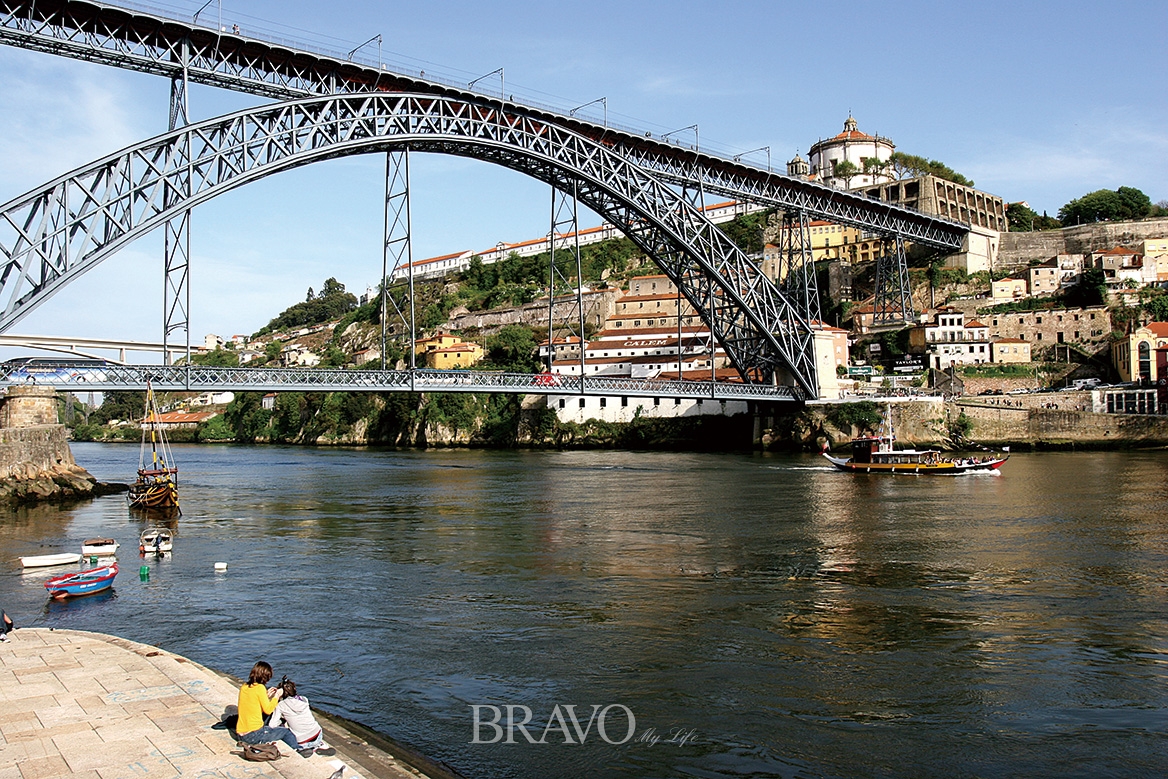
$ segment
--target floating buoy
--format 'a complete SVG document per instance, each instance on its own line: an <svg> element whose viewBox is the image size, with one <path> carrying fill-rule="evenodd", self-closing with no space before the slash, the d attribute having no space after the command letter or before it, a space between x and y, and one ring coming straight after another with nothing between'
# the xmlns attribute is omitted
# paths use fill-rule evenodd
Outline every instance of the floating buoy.
<svg viewBox="0 0 1168 779"><path fill-rule="evenodd" d="M227 562L216 562L214 565L214 569L217 571L226 571L228 567Z"/></svg>
<svg viewBox="0 0 1168 779"><path fill-rule="evenodd" d="M142 565L139 570L140 580L145 581L149 579L150 573L150 566Z"/></svg>

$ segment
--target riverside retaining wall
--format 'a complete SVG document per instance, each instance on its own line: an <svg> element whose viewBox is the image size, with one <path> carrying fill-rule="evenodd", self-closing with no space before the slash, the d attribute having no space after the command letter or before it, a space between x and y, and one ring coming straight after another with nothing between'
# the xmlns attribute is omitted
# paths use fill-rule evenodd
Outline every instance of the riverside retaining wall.
<svg viewBox="0 0 1168 779"><path fill-rule="evenodd" d="M950 411L954 416L963 412L974 424L969 438L987 444L1011 444L1032 445L1039 448L1050 447L1081 446L1089 448L1109 447L1139 447L1168 445L1168 416L1157 416L1097 413L1080 410L1069 410L1061 403L1059 408L1023 408L966 403L952 404Z"/></svg>

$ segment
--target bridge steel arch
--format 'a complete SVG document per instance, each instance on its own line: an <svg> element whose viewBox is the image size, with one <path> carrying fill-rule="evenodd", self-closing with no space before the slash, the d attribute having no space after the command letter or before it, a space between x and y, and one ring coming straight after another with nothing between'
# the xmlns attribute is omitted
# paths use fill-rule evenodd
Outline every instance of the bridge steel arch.
<svg viewBox="0 0 1168 779"><path fill-rule="evenodd" d="M848 225L946 252L959 250L970 226L772 171L657 138L632 128L620 128L529 101L515 102L514 96L489 96L463 87L388 69L350 54L346 57L321 53L299 44L219 29L217 25L169 18L156 11L126 8L91 0L0 0L0 43L86 61L209 85L280 100L327 94L377 92L423 93L454 99L476 100L511 113L523 112L535 121L557 124L606 145L665 180L680 186L702 185L705 191Z"/></svg>
<svg viewBox="0 0 1168 779"><path fill-rule="evenodd" d="M792 384L813 398L817 389L810 323L743 252L675 189L608 147L563 127L483 101L419 94L362 93L333 95L261 106L177 129L98 160L0 206L0 332L121 247L156 228L173 215L258 178L325 159L400 148L470 157L503 165L565 190L574 185L580 201L625 232L678 286L710 328L746 382Z"/></svg>

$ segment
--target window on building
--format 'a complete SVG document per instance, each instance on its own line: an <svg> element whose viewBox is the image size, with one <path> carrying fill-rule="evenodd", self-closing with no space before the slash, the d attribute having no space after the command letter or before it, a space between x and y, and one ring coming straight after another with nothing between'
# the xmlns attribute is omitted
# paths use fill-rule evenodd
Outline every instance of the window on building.
<svg viewBox="0 0 1168 779"><path fill-rule="evenodd" d="M1041 333L1037 333L1036 336L1036 340L1039 341L1043 340L1043 334Z"/></svg>
<svg viewBox="0 0 1168 779"><path fill-rule="evenodd" d="M579 408L584 410L586 401L585 398L580 398L579 401Z"/></svg>
<svg viewBox="0 0 1168 779"><path fill-rule="evenodd" d="M626 397L622 397L621 400L621 407L627 407L628 405L628 398Z"/></svg>
<svg viewBox="0 0 1168 779"><path fill-rule="evenodd" d="M566 403L565 399L560 398L558 402L558 405L560 409L564 409L566 404Z"/></svg>
<svg viewBox="0 0 1168 779"><path fill-rule="evenodd" d="M1064 332L1060 330L1057 334L1057 342L1060 343L1064 343L1065 341L1064 336Z"/></svg>
<svg viewBox="0 0 1168 779"><path fill-rule="evenodd" d="M607 402L606 404L607 398L603 397L602 396L599 400L599 404L600 408L606 408Z"/></svg>
<svg viewBox="0 0 1168 779"><path fill-rule="evenodd" d="M660 398L654 398L653 400L653 404L655 407L660 405Z"/></svg>
<svg viewBox="0 0 1168 779"><path fill-rule="evenodd" d="M1042 317L1040 316L1036 316L1035 320L1036 324L1042 324ZM1020 318L1019 323L1020 324L1024 323L1023 322Z"/></svg>
<svg viewBox="0 0 1168 779"><path fill-rule="evenodd" d="M1150 343L1143 341L1138 344L1139 377L1141 381L1151 381L1151 372L1150 367L1151 363L1150 356Z"/></svg>

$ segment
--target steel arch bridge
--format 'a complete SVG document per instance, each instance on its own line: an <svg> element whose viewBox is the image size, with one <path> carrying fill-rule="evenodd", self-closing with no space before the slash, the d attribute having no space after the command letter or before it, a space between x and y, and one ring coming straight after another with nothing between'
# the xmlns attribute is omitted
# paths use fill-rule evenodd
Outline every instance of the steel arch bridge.
<svg viewBox="0 0 1168 779"><path fill-rule="evenodd" d="M217 26L165 17L152 10L138 10L87 0L0 0L0 43L183 81L204 84L279 100L338 93L389 92L422 93L449 98L481 101L495 108L573 130L605 145L668 182L767 206L791 210L944 251L959 250L970 226L849 192L772 172L743 162L663 140L630 128L620 128L526 100L518 102L504 94L495 97L416 74L393 71L349 53L347 57L314 51L305 45L221 30Z"/></svg>
<svg viewBox="0 0 1168 779"><path fill-rule="evenodd" d="M268 175L321 160L362 153L406 149L471 157L506 166L576 195L580 201L629 235L674 281L712 331L741 375L752 384L792 384L813 398L817 393L811 326L791 301L686 197L622 155L570 129L482 101L422 94L363 93L319 97L257 107L178 129L103 158L0 206L0 330L6 329L65 285L128 243L212 197Z"/></svg>

